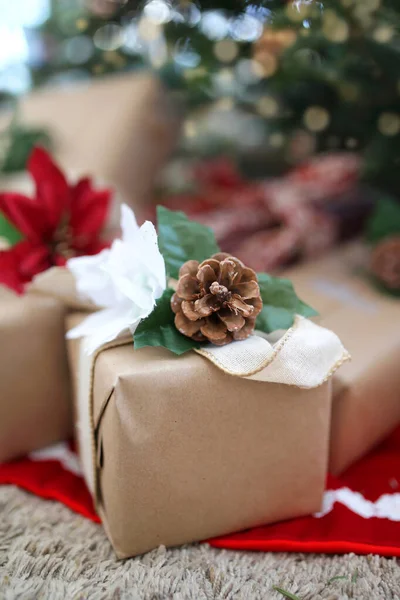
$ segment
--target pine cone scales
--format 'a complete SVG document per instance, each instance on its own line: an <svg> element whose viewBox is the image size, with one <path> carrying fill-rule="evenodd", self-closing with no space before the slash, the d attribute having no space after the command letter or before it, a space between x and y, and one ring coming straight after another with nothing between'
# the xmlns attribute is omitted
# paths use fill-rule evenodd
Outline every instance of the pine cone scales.
<svg viewBox="0 0 400 600"><path fill-rule="evenodd" d="M171 300L171 306L175 316L175 327L184 335L198 341L209 341L217 345L223 345L236 340L243 340L250 336L254 329L256 318L262 308L262 301L255 271L246 267L240 260L225 253L219 253L200 263L193 260L186 262L180 269L177 289Z"/></svg>

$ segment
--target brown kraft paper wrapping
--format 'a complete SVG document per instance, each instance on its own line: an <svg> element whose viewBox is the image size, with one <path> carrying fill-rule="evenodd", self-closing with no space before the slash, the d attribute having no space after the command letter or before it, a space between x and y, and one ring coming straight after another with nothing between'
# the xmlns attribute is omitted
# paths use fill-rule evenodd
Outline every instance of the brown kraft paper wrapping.
<svg viewBox="0 0 400 600"><path fill-rule="evenodd" d="M54 299L27 295L19 297L5 288L0 287L0 463L64 439L71 435L72 425L70 402L68 369L64 336L64 309L62 304Z"/></svg>
<svg viewBox="0 0 400 600"><path fill-rule="evenodd" d="M179 120L174 107L159 80L146 72L109 76L86 82L78 82L67 89L47 86L24 96L19 104L19 119L26 126L47 128L52 139L56 159L67 173L94 176L99 183L115 186L124 201L138 209L151 199L156 176L173 150L179 127ZM25 190L29 185L19 176L12 187ZM11 116L0 117L0 126L6 127ZM115 220L119 223L119 211L116 210Z"/></svg>
<svg viewBox="0 0 400 600"><path fill-rule="evenodd" d="M323 326L335 331L352 356L352 361L343 366L333 380L333 406L330 457L330 472L339 474L387 436L400 422L400 300L378 291L364 273L367 257L366 248L359 243L353 243L336 252L313 263L301 266L285 274L293 283L298 294L320 312L318 322Z"/></svg>
<svg viewBox="0 0 400 600"><path fill-rule="evenodd" d="M309 390L278 384L251 381L228 375L194 352L178 357L162 348L146 348L136 352L131 344L101 351L95 363L93 388L97 493L96 504L112 544L119 558L141 554L160 545L173 546L259 525L308 514L320 509L326 474L330 417L330 382ZM67 342L75 387L77 386L79 341ZM73 314L68 327L75 326L82 317Z"/></svg>

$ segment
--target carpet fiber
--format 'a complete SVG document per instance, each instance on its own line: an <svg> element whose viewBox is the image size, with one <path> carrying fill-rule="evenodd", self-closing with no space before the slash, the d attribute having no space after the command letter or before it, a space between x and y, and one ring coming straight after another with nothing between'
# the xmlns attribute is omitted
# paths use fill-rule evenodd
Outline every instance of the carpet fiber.
<svg viewBox="0 0 400 600"><path fill-rule="evenodd" d="M275 585L294 594L302 600L322 599L327 600L389 600L400 599L400 564L395 559L384 559L376 556L360 557L352 555L337 557L306 555L249 553L214 550L205 545L197 545L171 550L162 547L142 557L121 562L117 562L101 527L71 512L60 504L41 500L11 486L2 486L0 490L0 600L56 600L60 599L121 600L213 600L279 600L285 597L273 589Z"/></svg>

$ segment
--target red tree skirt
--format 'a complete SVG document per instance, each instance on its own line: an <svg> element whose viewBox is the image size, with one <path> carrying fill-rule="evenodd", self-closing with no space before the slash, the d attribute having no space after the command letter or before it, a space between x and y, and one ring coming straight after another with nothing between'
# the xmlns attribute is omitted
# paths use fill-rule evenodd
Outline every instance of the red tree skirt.
<svg viewBox="0 0 400 600"><path fill-rule="evenodd" d="M347 471L340 479L328 478L327 487L324 497L324 506L321 514L257 528L211 540L211 545L221 548L250 550L299 552L377 554L384 556L400 556L400 427L382 445ZM77 458L71 447L65 443L30 455L24 459L0 465L0 484L13 484L44 498L59 501L78 513L94 521L99 522L89 493L82 478Z"/></svg>

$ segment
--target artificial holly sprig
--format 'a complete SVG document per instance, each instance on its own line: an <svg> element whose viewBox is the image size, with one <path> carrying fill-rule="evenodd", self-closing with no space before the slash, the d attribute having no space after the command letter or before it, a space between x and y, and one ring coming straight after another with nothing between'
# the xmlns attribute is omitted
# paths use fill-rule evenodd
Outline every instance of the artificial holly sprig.
<svg viewBox="0 0 400 600"><path fill-rule="evenodd" d="M210 328L213 324L214 312L221 308L214 304L211 312L207 306L207 300L203 292L201 305L196 305L194 299L190 304L190 295L185 294L185 273L181 274L180 284L184 291L180 293L179 283L176 294L174 289L168 287L157 301L154 309L148 317L140 322L135 332L134 341L136 349L148 346L162 346L177 354L181 354L191 349L200 347L206 341L210 339L215 343L226 343L235 339L244 339L240 334L241 328L248 324L246 317L251 321L254 314L254 324L246 329L246 337L254 329L267 333L291 327L296 313L305 317L312 317L318 313L298 298L290 281L261 273L256 275L252 270L245 267L236 258L221 254L213 232L210 228L189 220L181 211L172 211L160 206L157 210L158 226L158 244L166 266L167 276L174 280L179 279L181 267L187 263L197 262L205 272L198 275L200 286L215 262L215 268L224 270L224 276L231 282L233 291L241 289L247 284L247 291L243 292L245 300L238 298L231 310L237 325L230 324L224 329L220 322L227 323L227 307L218 322L215 314L215 327ZM230 290L218 282L220 288L209 295L208 303L219 302L225 306L230 302L223 302L223 294L231 294ZM174 312L173 308L176 301L185 302L184 316L195 325L186 329L179 326L178 316L183 317L180 309ZM229 269L235 270L235 266L240 270L243 283L236 283L229 278ZM207 321L207 329L196 327L197 319L202 322L203 316ZM193 298L201 296L194 291ZM196 285L196 281L192 278L191 285ZM195 309L200 311L197 316ZM209 336L202 334L210 332ZM242 270L246 270L245 277Z"/></svg>

